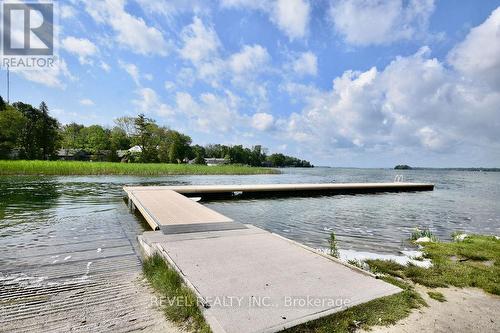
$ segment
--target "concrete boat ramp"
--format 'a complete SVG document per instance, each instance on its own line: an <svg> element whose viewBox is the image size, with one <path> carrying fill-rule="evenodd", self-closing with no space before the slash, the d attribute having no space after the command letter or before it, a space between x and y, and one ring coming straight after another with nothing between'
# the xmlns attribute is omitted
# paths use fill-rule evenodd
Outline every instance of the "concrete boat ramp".
<svg viewBox="0 0 500 333"><path fill-rule="evenodd" d="M267 192L292 194L323 191L338 193L396 191L432 190L432 184L389 183L385 184L349 184L255 185L243 186L125 187L131 208L137 208L155 231L146 232L138 237L139 243L146 256L158 253L178 272L184 281L196 294L207 322L215 333L275 332L343 310L349 307L381 297L400 292L399 288L377 279L372 275L293 241L240 221L235 221L188 198L184 195L194 196L248 191L258 195Z"/></svg>

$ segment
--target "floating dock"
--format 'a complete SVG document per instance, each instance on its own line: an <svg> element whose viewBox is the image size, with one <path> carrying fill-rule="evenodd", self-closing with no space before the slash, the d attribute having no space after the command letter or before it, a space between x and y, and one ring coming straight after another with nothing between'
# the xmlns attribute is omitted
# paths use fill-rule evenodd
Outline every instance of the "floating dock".
<svg viewBox="0 0 500 333"><path fill-rule="evenodd" d="M249 185L199 185L177 186L143 186L135 187L125 186L124 190L130 199L129 203L138 209L152 228L157 231L163 226L177 226L190 224L233 222L231 219L201 205L196 204L184 197L200 197L204 199L231 198L236 196L240 198L254 198L280 196L303 196L371 193L398 192L432 191L435 185L426 183L407 183L393 182L391 183L338 183L316 184L271 184ZM167 203L175 197L175 207ZM184 227L174 227L174 229L181 229ZM182 194L182 196L175 195Z"/></svg>
<svg viewBox="0 0 500 333"><path fill-rule="evenodd" d="M283 196L298 196L346 194L374 193L387 192L402 192L425 191L431 191L435 188L433 184L425 183L413 183L391 182L389 183L340 183L304 184L264 184L242 185L199 185L177 186L148 186L146 190L171 190L189 197L192 196L198 196L206 198L233 196L235 193L242 197ZM139 191L147 187L124 187L125 192L134 191Z"/></svg>
<svg viewBox="0 0 500 333"><path fill-rule="evenodd" d="M383 296L387 296L402 291L395 286L374 278L372 274L349 265L293 241L250 225L235 221L204 206L184 196L201 196L245 194L260 195L296 195L308 193L359 193L432 190L434 185L411 183L374 183L370 184L286 184L262 185L176 186L125 187L131 208L137 208L155 231L147 232L137 238L146 257L158 253L177 271L184 281L195 293L200 301L205 318L215 333L228 333L275 332L307 322Z"/></svg>

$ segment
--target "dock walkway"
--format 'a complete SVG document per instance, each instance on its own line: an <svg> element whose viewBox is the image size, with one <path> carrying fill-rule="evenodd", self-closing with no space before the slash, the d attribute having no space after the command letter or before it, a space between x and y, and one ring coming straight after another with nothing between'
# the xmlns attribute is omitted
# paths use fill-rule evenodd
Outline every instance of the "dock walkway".
<svg viewBox="0 0 500 333"><path fill-rule="evenodd" d="M388 183L390 184L330 184L221 186L149 187L125 187L131 204L139 210L155 231L145 233L137 238L146 256L157 252L178 272L185 282L197 295L203 304L204 316L215 333L248 332L274 332L325 316L374 299L400 292L399 288L375 278L371 274L315 251L303 245L253 226L235 221L209 209L179 193L191 195L253 191L254 193L308 191L348 191L403 191L433 189L431 184Z"/></svg>

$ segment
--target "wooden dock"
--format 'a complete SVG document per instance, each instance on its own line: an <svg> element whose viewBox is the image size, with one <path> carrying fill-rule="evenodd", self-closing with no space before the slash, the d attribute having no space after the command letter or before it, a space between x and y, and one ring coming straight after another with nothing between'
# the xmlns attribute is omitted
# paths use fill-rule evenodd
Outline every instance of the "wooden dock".
<svg viewBox="0 0 500 333"><path fill-rule="evenodd" d="M395 286L374 278L371 274L327 256L305 246L280 236L222 215L184 196L228 195L249 193L255 195L303 195L309 193L328 194L433 190L433 184L401 183L371 183L367 184L288 184L246 185L125 187L131 208L137 208L155 231L145 233L137 238L145 255L160 254L177 272L203 303L203 313L214 333L247 332L275 332L340 311L352 306L402 291Z"/></svg>
<svg viewBox="0 0 500 333"><path fill-rule="evenodd" d="M182 231L189 225L197 224L201 228L210 225L220 228L235 228L235 223L231 225L227 222L234 222L233 220L194 202L186 197L200 197L204 199L231 198L235 197L242 198L253 198L279 196L303 196L371 193L425 191L430 191L434 190L434 185L426 183L395 183L338 183L316 184L270 184L248 185L199 185L177 186L125 186L124 190L129 198L129 204L138 209L153 230L158 230L163 227L171 230Z"/></svg>
<svg viewBox="0 0 500 333"><path fill-rule="evenodd" d="M154 190L171 190L186 196L215 197L231 196L235 194L244 197L250 197L271 196L275 195L284 196L325 195L391 192L433 191L435 184L423 183L391 182L389 183L340 183L304 184L260 184L238 185L199 185L177 186L159 186L137 187L123 187L128 194L131 191L140 191L146 189L149 191Z"/></svg>

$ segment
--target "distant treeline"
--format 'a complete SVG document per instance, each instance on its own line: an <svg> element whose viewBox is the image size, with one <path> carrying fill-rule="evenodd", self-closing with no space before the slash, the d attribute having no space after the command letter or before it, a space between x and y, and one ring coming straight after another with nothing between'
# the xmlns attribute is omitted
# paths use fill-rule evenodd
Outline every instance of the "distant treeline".
<svg viewBox="0 0 500 333"><path fill-rule="evenodd" d="M492 172L500 172L500 168L491 168L480 167L458 168L449 167L445 168L441 168L421 167L411 167L407 165L397 165L393 168L396 170L436 170L457 171L471 171Z"/></svg>
<svg viewBox="0 0 500 333"><path fill-rule="evenodd" d="M77 160L87 158L111 161L177 163L189 162L199 164L205 164L205 158L223 159L230 164L240 164L254 166L287 167L313 167L308 161L281 154L267 155L267 150L259 145L249 148L238 145L231 146L215 144L205 146L193 145L190 137L177 131L157 125L155 121L142 115L135 117L122 117L115 120L114 128L106 128L99 125L86 126L74 123L62 125L54 118L50 116L46 103L42 102L38 108L21 102L7 104L0 95L0 159L51 160L68 157L68 151L72 151L71 158ZM79 154L74 152L85 152L85 154ZM133 147L139 148L128 151Z"/></svg>

